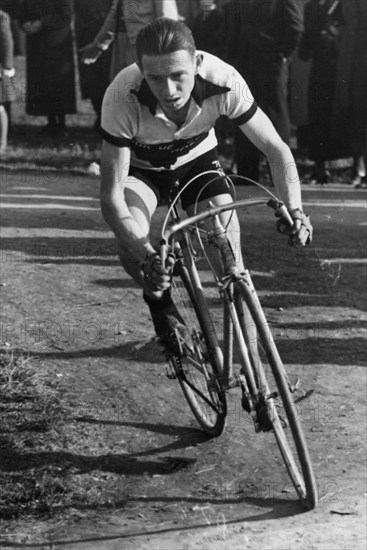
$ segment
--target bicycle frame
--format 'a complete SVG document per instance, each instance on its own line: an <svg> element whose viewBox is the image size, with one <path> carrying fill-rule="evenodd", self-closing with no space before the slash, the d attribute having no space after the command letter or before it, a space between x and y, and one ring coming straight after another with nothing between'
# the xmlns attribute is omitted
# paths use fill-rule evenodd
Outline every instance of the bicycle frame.
<svg viewBox="0 0 367 550"><path fill-rule="evenodd" d="M241 378L241 384L245 392L256 396L256 381L255 381L247 344L240 329L240 322L234 302L236 290L236 283L240 280L246 284L253 295L257 296L249 271L240 271L237 266L226 233L226 229L220 224L219 215L228 211L251 206L267 205L273 208L289 221L292 226L293 221L282 202L266 198L246 199L219 206L213 206L209 204L209 208L199 213L181 220L176 207L172 208L170 225L164 231L160 242L162 262L165 261L168 245L177 233L179 241L185 240L187 244L183 251L184 259L189 270L192 286L199 302L200 294L203 290L201 281L195 264L193 251L190 247L190 240L186 233L199 231L196 226L199 222L209 218L213 218L213 230L210 234L211 241L219 248L223 267L223 275L217 278L217 284L223 303L223 341L222 350L223 354L222 377L221 382L224 389L229 389L240 385L239 378L233 375L233 342L236 341L241 364L245 366L245 379ZM265 316L262 321L266 323Z"/></svg>
<svg viewBox="0 0 367 550"><path fill-rule="evenodd" d="M185 395L195 416L206 431L218 436L224 428L226 410L225 391L240 386L242 394L242 408L252 416L256 432L273 432L286 468L299 498L307 509L315 508L317 501L315 479L304 433L300 424L291 394L297 389L297 384L291 384L273 339L249 272L245 267L237 265L229 237L219 218L219 214L242 207L268 204L294 225L283 204L274 197L269 201L265 199L247 199L218 206L209 203L209 208L185 219L180 220L175 203L170 207L171 222L168 227L167 217L162 229L161 252L162 261L164 263L168 248L173 242L174 235L178 235L183 266L186 266L186 280L191 280L191 302L200 314L200 323L208 350L208 362L212 369L219 391L218 395L222 409L216 409L216 401L208 400L186 379L186 383L201 398L201 402L208 405L216 415L212 421L210 416L202 415L198 409L198 401L189 397L182 385ZM213 273L223 304L223 342L220 346L212 320L213 314L209 309L195 261L195 252L191 243L189 232L196 232L202 249ZM219 275L207 256L197 223L209 218L213 219L213 229L207 232L208 242L218 248L221 261L221 270ZM199 362L194 367L202 374L209 390L212 378L206 376L206 368ZM234 373L234 341L241 367L239 373ZM278 411L279 404L283 407L284 417ZM264 368L265 364L270 367L268 373ZM290 426L289 436L284 431ZM179 380L183 385L182 376Z"/></svg>

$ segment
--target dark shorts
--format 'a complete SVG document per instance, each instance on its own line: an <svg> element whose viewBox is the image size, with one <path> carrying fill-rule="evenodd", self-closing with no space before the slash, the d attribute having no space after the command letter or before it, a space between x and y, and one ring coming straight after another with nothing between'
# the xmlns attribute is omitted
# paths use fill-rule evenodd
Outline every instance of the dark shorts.
<svg viewBox="0 0 367 550"><path fill-rule="evenodd" d="M151 170L142 169L130 166L129 176L130 175L145 183L156 195L159 203L167 203L170 199L174 198L177 194L192 178L201 173L207 171L212 172L204 175L196 180L184 190L181 196L181 203L184 210L195 203L199 194L199 201L207 199L223 194L232 194L232 189L219 162L216 147L210 151L202 155L190 162L174 170L166 170L158 172ZM212 180L211 184L205 185Z"/></svg>

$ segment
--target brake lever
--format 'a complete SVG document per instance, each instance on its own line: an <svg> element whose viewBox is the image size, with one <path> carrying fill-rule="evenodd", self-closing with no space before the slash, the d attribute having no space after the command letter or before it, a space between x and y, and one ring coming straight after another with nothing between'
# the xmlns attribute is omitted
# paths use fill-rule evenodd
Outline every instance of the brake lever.
<svg viewBox="0 0 367 550"><path fill-rule="evenodd" d="M288 210L282 201L281 201L274 199L270 199L266 204L274 210L275 210L277 216L285 219L291 228L295 224Z"/></svg>

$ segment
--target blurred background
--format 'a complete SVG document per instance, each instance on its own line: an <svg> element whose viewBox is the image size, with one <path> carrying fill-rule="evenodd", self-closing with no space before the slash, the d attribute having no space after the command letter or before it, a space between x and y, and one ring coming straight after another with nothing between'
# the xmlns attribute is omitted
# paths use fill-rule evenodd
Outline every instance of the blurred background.
<svg viewBox="0 0 367 550"><path fill-rule="evenodd" d="M163 15L180 17L191 28L198 48L218 56L236 68L247 81L258 103L269 116L281 137L290 144L296 159L303 185L344 183L363 188L366 184L367 42L367 2L362 0L188 0L164 0ZM103 94L115 73L134 60L134 31L160 14L155 0L0 0L0 68L1 72L0 117L0 168L9 170L42 166L84 172L91 163L98 163L101 145L98 131ZM228 120L219 119L216 128L221 158L226 171L238 173L270 184L267 166L260 154L236 132Z"/></svg>

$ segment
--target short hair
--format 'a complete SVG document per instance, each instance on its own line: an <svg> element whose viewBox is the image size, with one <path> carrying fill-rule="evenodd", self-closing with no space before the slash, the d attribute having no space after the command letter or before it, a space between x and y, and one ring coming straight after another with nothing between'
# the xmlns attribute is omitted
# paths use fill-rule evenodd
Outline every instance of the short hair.
<svg viewBox="0 0 367 550"><path fill-rule="evenodd" d="M138 62L141 63L143 55L149 55L153 56L169 54L181 50L187 50L193 56L195 55L196 47L194 39L190 29L183 22L164 17L156 19L145 27L139 31L136 42L136 51Z"/></svg>

